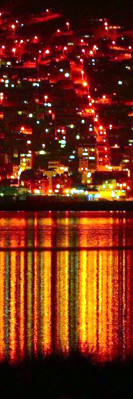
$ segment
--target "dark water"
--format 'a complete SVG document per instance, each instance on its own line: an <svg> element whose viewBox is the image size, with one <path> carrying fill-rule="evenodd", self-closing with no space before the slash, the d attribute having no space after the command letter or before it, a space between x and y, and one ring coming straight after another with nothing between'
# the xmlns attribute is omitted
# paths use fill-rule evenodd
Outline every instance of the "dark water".
<svg viewBox="0 0 133 399"><path fill-rule="evenodd" d="M2 212L0 216L0 361L7 359L11 362L16 362L28 356L59 352L65 355L74 350L78 350L87 354L92 352L96 359L101 361L114 359L119 356L124 359L129 356L133 357L133 214L121 212L62 212L55 212L31 213L27 212L9 213Z"/></svg>

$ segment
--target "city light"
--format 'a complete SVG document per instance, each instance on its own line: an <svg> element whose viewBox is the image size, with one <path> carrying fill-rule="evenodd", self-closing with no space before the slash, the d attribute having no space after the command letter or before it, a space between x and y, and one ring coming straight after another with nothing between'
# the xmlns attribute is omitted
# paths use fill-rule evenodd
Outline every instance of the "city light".
<svg viewBox="0 0 133 399"><path fill-rule="evenodd" d="M99 29L96 36L94 22L92 38L89 32L79 34L74 29L70 30L71 22L67 19L63 26L59 21L59 14L47 9L44 13L40 13L38 17L29 17L29 21L21 22L13 18L6 18L2 13L1 24L1 40L0 60L1 66L0 120L3 125L0 134L0 139L10 143L11 137L14 147L12 151L4 149L6 155L1 154L3 161L3 171L6 165L12 165L10 176L18 176L18 186L21 185L21 173L31 168L34 178L28 183L22 180L23 188L27 185L34 186L35 175L41 171L42 175L38 183L38 187L27 189L35 195L62 195L79 196L90 190L89 198L98 201L105 197L120 201L124 194L127 199L132 190L132 145L128 123L126 128L124 122L132 119L132 100L120 90L121 85L125 91L129 84L127 74L131 72L131 66L122 62L132 55L132 39L126 45L124 32L114 25L113 26L105 19L99 19ZM116 193L115 186L110 184L103 194L99 188L102 184L102 180L106 172L111 173L110 180L116 174L116 185L122 173L125 173L124 182L126 184L124 193ZM48 29L47 40L43 41L42 33L38 28L38 23L47 24L54 18L55 20L55 32L51 31L50 24ZM114 68L118 69L117 80L110 84L109 75ZM121 130L127 132L127 143L123 144ZM42 183L43 177L47 176L49 191ZM79 174L80 188L76 189L75 178ZM10 26L11 36L11 45L8 45L8 32ZM101 46L101 41L106 42L107 39L108 49ZM53 162L53 170L49 173L49 162ZM99 192L91 196L92 186ZM95 182L95 176L99 173L99 183ZM119 110L121 106L120 101L123 106L123 116ZM31 37L28 32L28 22L31 29ZM118 124L114 119L115 112L117 116ZM1 171L0 181L4 178ZM25 27L25 34L20 30ZM27 135L30 135L30 140L26 140ZM8 144L8 148L12 148L13 146ZM119 38L121 44L117 43ZM8 173L9 184L11 184Z"/></svg>
<svg viewBox="0 0 133 399"><path fill-rule="evenodd" d="M133 211L133 37L132 8L127 0L125 8L115 2L100 1L83 3L78 1L48 2L50 3L12 0L7 2L2 0L0 6L0 364L1 399L31 396L55 398L111 398L130 398L133 393Z"/></svg>

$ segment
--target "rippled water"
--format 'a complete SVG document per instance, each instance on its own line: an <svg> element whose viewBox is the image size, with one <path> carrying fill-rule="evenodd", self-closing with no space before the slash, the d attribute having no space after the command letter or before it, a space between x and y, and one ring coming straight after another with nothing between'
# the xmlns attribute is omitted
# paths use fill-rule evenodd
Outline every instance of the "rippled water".
<svg viewBox="0 0 133 399"><path fill-rule="evenodd" d="M121 212L62 212L52 212L34 213L26 212L10 213L2 212L0 216L0 362L7 358L11 362L16 362L28 356L57 352L67 354L74 349L86 353L93 353L98 360L112 360L118 356L124 359L128 356L133 357L133 214Z"/></svg>

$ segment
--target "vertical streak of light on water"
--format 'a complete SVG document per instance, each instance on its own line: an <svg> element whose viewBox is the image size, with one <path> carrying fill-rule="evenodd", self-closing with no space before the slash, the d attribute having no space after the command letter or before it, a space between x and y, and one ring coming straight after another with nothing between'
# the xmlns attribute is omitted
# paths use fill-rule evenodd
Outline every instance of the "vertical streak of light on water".
<svg viewBox="0 0 133 399"><path fill-rule="evenodd" d="M24 252L21 252L20 255L20 290L19 309L19 354L21 361L24 357L25 345L25 290L24 292L25 286L25 273L24 275L25 270L24 257L25 256Z"/></svg>
<svg viewBox="0 0 133 399"><path fill-rule="evenodd" d="M108 251L107 268L107 283L108 289L107 287L108 293L108 303L107 301L108 311L107 325L108 333L108 358L109 360L113 359L113 305L112 307L113 303L113 259L112 252L110 251Z"/></svg>
<svg viewBox="0 0 133 399"><path fill-rule="evenodd" d="M112 272L113 274L112 267L112 262L111 264L112 259L110 255L110 250L99 250L98 253L98 310L98 347L99 345L98 351L99 359L104 360L108 360L113 355L112 352L113 348L112 347L112 317L113 319L112 310L112 294L113 290L112 287L113 281ZM112 227L108 232L108 239L112 244ZM114 220L110 218L110 224L111 226Z"/></svg>
<svg viewBox="0 0 133 399"><path fill-rule="evenodd" d="M78 281L79 251L77 250L73 251L70 251L69 258L69 338L70 352L73 351L77 350L78 346ZM70 228L69 233L69 237L70 245L75 247L78 246L78 230L74 228ZM72 227L75 222L75 218L71 218L72 225Z"/></svg>
<svg viewBox="0 0 133 399"><path fill-rule="evenodd" d="M18 271L19 279L18 284L19 282L19 296L18 300L19 316L19 330L18 328L19 334L19 356L20 360L23 360L25 355L25 265L25 252L23 251L20 252L19 260ZM22 232L20 239L20 247L26 246L25 245L25 228ZM26 227L26 219L23 218L21 221L23 227Z"/></svg>
<svg viewBox="0 0 133 399"><path fill-rule="evenodd" d="M6 255L6 263L5 280L6 278L5 285L5 337L6 353L6 357L8 360L9 354L9 320L10 316L9 311L9 271L10 259L9 252L7 252Z"/></svg>
<svg viewBox="0 0 133 399"><path fill-rule="evenodd" d="M69 279L70 283L69 288L69 337L70 347L70 351L77 350L78 340L77 332L78 330L78 259L79 255L78 251L73 252L72 250L70 253L70 260Z"/></svg>
<svg viewBox="0 0 133 399"><path fill-rule="evenodd" d="M87 280L87 250L81 250L79 253L79 285L78 289L79 293L78 298L78 335L79 347L82 352L86 352L87 336L86 314L87 298L86 299ZM85 230L81 233L80 240L80 246L82 247L86 247L87 243L86 229L83 229ZM84 223L85 225L85 220Z"/></svg>
<svg viewBox="0 0 133 399"><path fill-rule="evenodd" d="M69 349L69 251L65 250L61 252L60 249L57 253L57 290L56 301L57 307L56 318L57 316L56 325L56 350L59 351L63 352L64 354L68 353ZM69 237L68 220L66 217L64 226L65 232L65 246L66 248L69 244ZM60 239L60 246L63 246L63 240L64 238L61 234Z"/></svg>
<svg viewBox="0 0 133 399"><path fill-rule="evenodd" d="M58 352L60 348L60 254L58 251L56 254L56 289L55 306L56 310L55 327L55 348L56 352Z"/></svg>
<svg viewBox="0 0 133 399"><path fill-rule="evenodd" d="M40 286L39 305L40 309L39 310L39 319L40 323L39 334L39 349L40 353L43 353L43 320L44 314L43 310L44 306L44 292L43 271L44 270L43 255L45 253L41 252L40 252L39 256L40 272L40 276L39 278L40 282Z"/></svg>
<svg viewBox="0 0 133 399"><path fill-rule="evenodd" d="M131 258L133 255L133 251L132 253L128 251L127 250L126 266L127 264L126 282L126 351L127 356L130 356L132 352L131 347L132 347L131 342L131 299L132 295L131 290Z"/></svg>
<svg viewBox="0 0 133 399"><path fill-rule="evenodd" d="M120 227L118 237L119 246L123 249L121 249L118 252L118 356L122 359L123 359L124 353L124 334L123 325L125 324L123 316L124 316L123 309L124 309L124 305L123 298L124 300L123 293L123 286L124 270L123 265L124 267L124 257L123 238L123 234L121 234L121 229L123 233L123 220L120 219Z"/></svg>
<svg viewBox="0 0 133 399"><path fill-rule="evenodd" d="M43 333L42 340L43 354L47 354L51 352L51 251L45 251L47 252L43 252L43 271L42 275L43 281L43 292L42 296L43 302L43 318L42 323Z"/></svg>
<svg viewBox="0 0 133 399"><path fill-rule="evenodd" d="M16 276L16 252L14 251L11 252L10 265L10 326L9 343L10 341L9 349L9 353L10 361L13 362L16 360L16 281L17 283Z"/></svg>
<svg viewBox="0 0 133 399"><path fill-rule="evenodd" d="M74 301L75 295L74 284L74 280L76 276L75 275L75 256L74 252L70 252L70 262L69 277L70 281L69 294L69 335L70 347L70 351L72 350L74 345L73 345L75 341L75 320L75 305Z"/></svg>
<svg viewBox="0 0 133 399"><path fill-rule="evenodd" d="M33 261L33 256L32 252L28 252L27 257L27 323L26 327L27 337L27 355L30 356L31 356L32 352L32 323L33 318L32 311L32 295L33 297L32 290L32 277L33 269L32 271Z"/></svg>
<svg viewBox="0 0 133 399"><path fill-rule="evenodd" d="M60 268L60 287L61 289L60 296L61 322L60 328L61 344L61 348L63 352L64 353L68 353L69 349L69 331L68 306L68 300L69 286L69 282L68 273L69 273L68 269L69 255L68 251L65 251L65 253L62 252L60 255L60 263L61 261Z"/></svg>
<svg viewBox="0 0 133 399"><path fill-rule="evenodd" d="M123 287L122 291L123 293L122 297L123 307L123 312L122 319L123 323L122 327L123 333L123 357L125 360L126 350L126 253L125 249L123 249ZM126 244L125 239L125 230L124 228L123 240L123 244L122 242L123 247L125 247ZM126 219L124 217L123 222L125 228L125 223Z"/></svg>
<svg viewBox="0 0 133 399"><path fill-rule="evenodd" d="M75 321L75 334L74 338L75 338L74 342L75 348L73 349L77 349L78 345L78 268L79 264L78 263L79 259L79 255L76 251L75 258L75 268L74 281L75 279L74 284L74 305L75 305L74 309L75 317L74 315Z"/></svg>
<svg viewBox="0 0 133 399"><path fill-rule="evenodd" d="M0 257L0 361L3 361L5 357L5 252L1 252ZM3 240L2 239L1 245L3 244Z"/></svg>
<svg viewBox="0 0 133 399"><path fill-rule="evenodd" d="M104 356L107 361L108 359L108 354L109 356L108 347L109 341L108 343L109 335L109 329L110 327L108 323L109 319L109 311L110 313L109 304L109 300L108 302L109 296L109 290L108 271L109 266L110 268L109 261L109 251L103 251L102 258L103 265L102 269L103 279L102 296L103 300L102 309L103 329L103 358Z"/></svg>
<svg viewBox="0 0 133 399"><path fill-rule="evenodd" d="M64 322L62 323L62 327L64 323L64 325L62 333L62 337L65 336L65 341L63 338L63 351L64 353L68 353L69 349L69 251L65 251L65 257L64 262L62 258L62 261L61 265L62 271L62 281L64 282L62 287L64 295L64 299L65 299L64 303L65 315ZM69 220L66 216L65 223L65 245L66 247L69 246ZM63 315L63 306L62 308L62 317ZM64 267L64 272L63 270Z"/></svg>
<svg viewBox="0 0 133 399"><path fill-rule="evenodd" d="M107 339L106 344L106 359L109 360L113 358L113 311L112 302L113 304L113 256L112 251L109 250L104 253L106 253L105 262L107 265L106 272L107 270L107 281L106 288L107 292L106 303L107 314L106 321ZM111 247L113 244L113 218L111 218L109 219L110 225L110 229L108 229L108 234Z"/></svg>
<svg viewBox="0 0 133 399"><path fill-rule="evenodd" d="M41 345L43 354L47 354L51 353L51 344L52 338L51 333L52 335L51 328L52 330L51 321L51 294L52 264L52 255L51 251L44 251L41 255L41 265L40 263L41 271L41 304L40 302L41 310ZM51 247L52 245L52 227L51 227L53 222L52 218L48 218L47 220L47 224L49 227L48 234L47 231L43 234L43 240L42 245L45 247ZM44 223L43 219L41 223Z"/></svg>
<svg viewBox="0 0 133 399"><path fill-rule="evenodd" d="M112 255L112 266L113 274L112 278L113 290L112 300L113 318L112 322L113 326L113 333L112 331L113 337L113 358L115 358L118 354L118 349L119 345L118 340L118 328L119 320L118 322L119 300L119 295L118 291L119 281L119 273L118 256L118 252L116 251L114 251Z"/></svg>
<svg viewBox="0 0 133 399"><path fill-rule="evenodd" d="M38 254L35 250L34 253L33 262L33 353L36 354L38 353L38 296L38 290L39 286L38 281ZM38 219L36 214L35 212L34 221L34 245L35 249L38 244L37 237ZM40 268L40 265L39 266Z"/></svg>
<svg viewBox="0 0 133 399"><path fill-rule="evenodd" d="M37 354L38 350L38 287L38 261L37 263L38 258L38 254L35 250L34 255L33 273L33 350L34 354Z"/></svg>
<svg viewBox="0 0 133 399"><path fill-rule="evenodd" d="M88 351L93 354L96 353L96 338L97 340L96 333L96 325L97 321L96 316L96 258L97 254L96 251L88 251L87 256L87 320L87 343Z"/></svg>
<svg viewBox="0 0 133 399"><path fill-rule="evenodd" d="M102 290L102 278L101 261L101 252L98 251L97 256L97 353L98 357L100 352L101 352L101 339L102 327L101 318L102 300L101 294Z"/></svg>
<svg viewBox="0 0 133 399"><path fill-rule="evenodd" d="M107 272L106 258L106 253L103 252L105 251L100 250L99 253L99 293L98 291L99 299L99 327L98 325L99 333L99 351L98 355L100 355L103 360L106 356L106 349L107 329L106 323L107 311Z"/></svg>
<svg viewBox="0 0 133 399"><path fill-rule="evenodd" d="M130 316L130 351L132 359L133 357L133 250L131 255L131 252L130 254L131 270L130 288L131 292L130 301L130 309L131 307Z"/></svg>

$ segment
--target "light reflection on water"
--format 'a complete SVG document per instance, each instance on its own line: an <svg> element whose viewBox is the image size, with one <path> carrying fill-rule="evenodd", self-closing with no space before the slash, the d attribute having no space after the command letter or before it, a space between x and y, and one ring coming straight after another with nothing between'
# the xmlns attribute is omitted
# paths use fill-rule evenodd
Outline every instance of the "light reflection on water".
<svg viewBox="0 0 133 399"><path fill-rule="evenodd" d="M66 354L73 350L78 350L86 354L93 353L98 360L112 360L117 357L125 358L133 355L133 247L133 214L97 212L90 213L84 212L56 213L52 212L36 213L20 212L15 214L2 212L0 216L0 361L7 359L11 362L16 362L23 359L27 356L60 352Z"/></svg>

